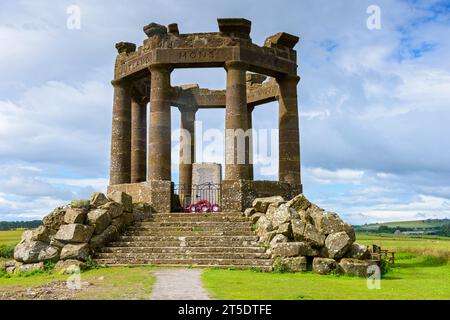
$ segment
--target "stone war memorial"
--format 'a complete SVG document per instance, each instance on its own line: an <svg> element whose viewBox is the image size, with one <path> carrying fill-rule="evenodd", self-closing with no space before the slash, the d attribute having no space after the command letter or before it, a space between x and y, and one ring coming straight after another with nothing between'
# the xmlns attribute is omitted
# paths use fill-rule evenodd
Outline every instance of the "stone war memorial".
<svg viewBox="0 0 450 320"><path fill-rule="evenodd" d="M299 42L299 37L282 32L268 37L262 46L253 43L250 36L251 22L245 19L218 19L218 32L184 34L179 31L177 24L163 25L151 23L143 28L147 37L140 48L128 41L115 44L118 51L114 69L110 177L107 195L97 191L87 200L74 200L69 204L57 208L43 219L43 225L37 229L25 232L14 253L15 261L4 264L6 271L12 273L43 268L46 261L53 261L61 272L69 273L77 268L86 268L86 261L92 258L100 265L136 265L253 268L269 271L281 268L295 272L312 271L320 274L339 273L357 276L366 276L371 265L376 264L367 246L355 243L355 233L352 226L346 223L335 213L326 211L307 200L303 194L300 171L300 156L297 57L294 47ZM278 101L279 159L278 181L254 181L252 146L252 111L271 101ZM195 115L200 108L225 108L225 161L223 178L220 164L195 163ZM171 86L171 72L176 68L201 68L222 67L226 73L226 90L209 90L190 84L175 87ZM181 119L179 181L171 181L171 107L179 108Z"/></svg>
<svg viewBox="0 0 450 320"><path fill-rule="evenodd" d="M187 34L181 34L176 23L166 27L152 22L143 29L148 37L137 50L135 44L123 42L117 44L118 54L115 67L111 160L109 190L119 190L129 194L137 201L148 203L155 212L167 212L173 209L171 170L171 123L170 110L172 106L178 107L181 114L181 127L185 132L179 170L180 182L190 192L192 181L192 165L195 161L194 126L196 110L203 108L225 108L225 175L221 187L221 207L224 212L241 211L250 206L254 199L261 196L276 195L290 198L301 192L299 126L297 94L298 81L295 45L299 41L298 37L285 33L279 33L267 38L262 48L252 42L250 36L251 22L244 19L218 19L219 32ZM254 181L252 161L252 112L254 108L271 101L279 101L279 181ZM202 89L194 85L172 87L170 82L171 72L176 68L199 68L217 67L226 69L226 91ZM148 101L150 105L150 118L147 134L146 113Z"/></svg>

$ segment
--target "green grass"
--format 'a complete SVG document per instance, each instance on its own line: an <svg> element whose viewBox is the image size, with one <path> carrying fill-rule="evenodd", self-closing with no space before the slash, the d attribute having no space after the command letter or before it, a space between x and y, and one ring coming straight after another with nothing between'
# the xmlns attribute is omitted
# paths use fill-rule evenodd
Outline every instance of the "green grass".
<svg viewBox="0 0 450 320"><path fill-rule="evenodd" d="M381 280L381 290L367 290L366 279L346 277L316 275L312 273L285 274L263 273L248 271L210 269L203 274L203 282L214 298L222 299L291 299L296 300L305 299L450 299L450 237L379 234L357 234L357 242L369 245L375 243L386 249L396 252L396 263L388 274Z"/></svg>
<svg viewBox="0 0 450 320"><path fill-rule="evenodd" d="M16 230L12 231L0 231L0 261L10 260L12 257L15 245L20 241L21 237L22 234L24 230Z"/></svg>
<svg viewBox="0 0 450 320"><path fill-rule="evenodd" d="M151 272L155 268L147 267L137 267L133 268L121 267L116 267L112 268L102 268L86 271L81 273L81 281L91 283L87 290L82 290L76 295L75 299L91 300L89 299L102 300L133 299L146 299L150 296L152 287L156 279ZM0 278L0 291L5 290L21 290L31 288L55 281L66 281L69 276L52 273L40 273L29 276L19 276L15 275L10 278Z"/></svg>
<svg viewBox="0 0 450 320"><path fill-rule="evenodd" d="M450 299L450 265L446 259L420 256L412 253L397 254L397 263L381 281L381 290L368 289L366 279L330 275L326 276L311 273L283 274L265 273L246 270L224 270L212 269L205 271L202 277L203 283L212 296L218 299L239 299L274 300L278 299L287 300L318 299L431 299Z"/></svg>
<svg viewBox="0 0 450 320"><path fill-rule="evenodd" d="M25 231L23 230L14 230L12 231L0 231L0 246L3 245L15 245L20 241L22 233Z"/></svg>
<svg viewBox="0 0 450 320"><path fill-rule="evenodd" d="M375 243L381 245L382 248L397 252L408 252L415 253L426 256L443 257L450 259L450 237L430 236L398 235L388 234L373 234L357 233L356 238L358 243L365 244L370 246Z"/></svg>

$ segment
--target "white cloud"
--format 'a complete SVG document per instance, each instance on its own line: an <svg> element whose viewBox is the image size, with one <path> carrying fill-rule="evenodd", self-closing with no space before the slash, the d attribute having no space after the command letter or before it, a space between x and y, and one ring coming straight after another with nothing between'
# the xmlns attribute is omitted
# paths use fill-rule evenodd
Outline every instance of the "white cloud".
<svg viewBox="0 0 450 320"><path fill-rule="evenodd" d="M216 17L245 16L253 21L252 39L260 45L267 36L279 31L300 35L301 39L298 49L301 80L299 87L303 174L305 190L317 201L355 220L389 219L389 209L396 219L422 215L445 215L449 199L450 161L449 136L450 102L450 38L443 36L449 33L448 12L436 13L431 1L378 1L382 14L382 30L371 31L366 28L366 9L371 1L306 1L283 5L268 1L250 2L243 12L239 0L219 4L208 1L152 1L150 6L159 10L149 10L149 1L134 1L132 7L124 2L96 1L77 1L82 10L82 25L79 31L66 29L66 8L72 1L26 1L4 2L0 14L0 41L6 45L0 54L0 74L4 75L0 81L0 171L0 214L39 216L72 197L85 197L93 190L103 190L107 184L112 91L109 81L112 77L115 52L114 43L125 40L141 44L144 37L142 26L152 21L163 23L178 22L181 32L217 31ZM224 88L225 71L217 70L173 72L174 83L200 82L203 87ZM255 128L277 128L277 109L271 104L256 109L253 120ZM201 111L199 116L208 128L223 128L224 111ZM424 44L431 44L431 51L420 52ZM282 19L274 18L270 13L276 11ZM178 124L178 119L174 119L174 129Z"/></svg>

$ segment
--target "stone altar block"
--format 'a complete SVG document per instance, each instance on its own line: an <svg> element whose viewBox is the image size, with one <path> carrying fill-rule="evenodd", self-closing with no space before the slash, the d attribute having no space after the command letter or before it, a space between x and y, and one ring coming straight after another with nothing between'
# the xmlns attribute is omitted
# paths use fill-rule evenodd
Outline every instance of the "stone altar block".
<svg viewBox="0 0 450 320"><path fill-rule="evenodd" d="M194 163L192 169L192 186L191 201L195 202L199 200L207 200L213 203L220 203L220 191L222 176L221 164L215 163Z"/></svg>
<svg viewBox="0 0 450 320"><path fill-rule="evenodd" d="M213 184L220 185L222 180L222 173L221 164L217 163L194 163L192 169L192 185L196 186L204 184Z"/></svg>

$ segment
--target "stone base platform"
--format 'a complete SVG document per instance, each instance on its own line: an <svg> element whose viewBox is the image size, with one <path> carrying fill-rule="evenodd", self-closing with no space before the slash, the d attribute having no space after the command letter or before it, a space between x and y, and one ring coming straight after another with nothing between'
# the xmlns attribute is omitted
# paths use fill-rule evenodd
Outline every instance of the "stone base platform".
<svg viewBox="0 0 450 320"><path fill-rule="evenodd" d="M254 199L257 198L272 196L281 196L288 201L302 192L302 185L293 185L288 183L275 181L225 180L221 184L221 208L223 212L242 212L247 208L251 207ZM121 191L129 194L132 198L134 203L140 202L147 203L155 213L170 212L174 209L173 198L173 183L170 181L163 181L153 180L139 183L112 185L108 187L108 193L115 191Z"/></svg>
<svg viewBox="0 0 450 320"><path fill-rule="evenodd" d="M108 193L115 191L121 191L126 193L132 197L133 203L145 203L149 205L153 212L170 212L172 204L171 198L172 198L172 181L153 180L139 183L124 184L112 185L108 186Z"/></svg>

